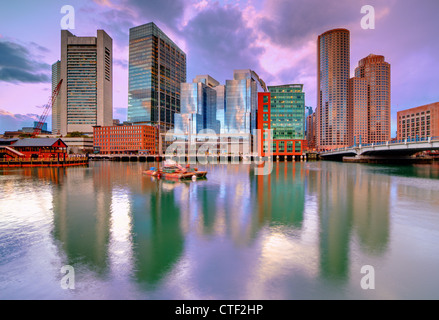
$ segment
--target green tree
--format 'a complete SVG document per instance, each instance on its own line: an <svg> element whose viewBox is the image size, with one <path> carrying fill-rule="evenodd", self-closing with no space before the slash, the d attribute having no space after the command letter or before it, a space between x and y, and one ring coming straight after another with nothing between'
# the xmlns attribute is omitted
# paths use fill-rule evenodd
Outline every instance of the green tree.
<svg viewBox="0 0 439 320"><path fill-rule="evenodd" d="M74 132L69 133L65 136L68 137L83 137L85 136L84 133L76 131Z"/></svg>

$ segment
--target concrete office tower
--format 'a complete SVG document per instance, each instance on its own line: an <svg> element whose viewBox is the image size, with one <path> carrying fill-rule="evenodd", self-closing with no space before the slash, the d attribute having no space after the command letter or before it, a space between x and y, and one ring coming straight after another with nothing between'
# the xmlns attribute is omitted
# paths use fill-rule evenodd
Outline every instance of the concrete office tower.
<svg viewBox="0 0 439 320"><path fill-rule="evenodd" d="M247 69L243 70L234 70L234 80L226 80L226 87L225 91L226 99L226 104L224 117L225 127L224 133L229 134L253 134L252 130L256 128L257 117L258 91L267 91L265 84L254 71Z"/></svg>
<svg viewBox="0 0 439 320"><path fill-rule="evenodd" d="M368 109L369 114L368 118L369 126L369 143L375 143L389 141L391 138L391 68L389 63L385 62L384 56L372 54L361 60L355 71L355 77L366 79L368 88Z"/></svg>
<svg viewBox="0 0 439 320"><path fill-rule="evenodd" d="M68 133L77 131L92 134L94 125L107 126L112 125L113 115L112 95L113 91L112 84L112 38L102 30L97 30L97 37L78 37L66 30L61 30L61 79L63 79L60 93L61 107L60 105L61 133L63 136Z"/></svg>
<svg viewBox="0 0 439 320"><path fill-rule="evenodd" d="M348 126L349 146L369 143L369 137L368 104L368 85L366 79L354 77L349 80L348 85Z"/></svg>
<svg viewBox="0 0 439 320"><path fill-rule="evenodd" d="M160 132L164 133L170 129L174 129L174 114L180 112L180 83L186 83L186 54L162 31L152 22L147 24L136 27L130 29L129 44L129 81L128 104L128 121L137 124L153 125L158 127L160 122Z"/></svg>
<svg viewBox="0 0 439 320"><path fill-rule="evenodd" d="M318 90L317 103L317 145L320 150L328 150L348 146L347 113L347 88L350 75L350 34L349 30L343 29L335 29L326 32L319 36L317 45L318 51L318 81L317 86Z"/></svg>
<svg viewBox="0 0 439 320"><path fill-rule="evenodd" d="M52 133L55 134L60 134L61 132L61 123L60 110L61 100L59 96L58 97L55 101L52 106ZM52 66L52 91L53 93L61 79L61 61L57 60Z"/></svg>
<svg viewBox="0 0 439 320"><path fill-rule="evenodd" d="M201 130L208 129L213 130L217 135L220 131L220 121L216 120L217 112L216 104L217 102L217 95L214 87L218 86L219 82L207 75L203 76L197 76L192 83L181 83L181 113L177 113L174 115L175 119L175 131L193 135L198 134Z"/></svg>

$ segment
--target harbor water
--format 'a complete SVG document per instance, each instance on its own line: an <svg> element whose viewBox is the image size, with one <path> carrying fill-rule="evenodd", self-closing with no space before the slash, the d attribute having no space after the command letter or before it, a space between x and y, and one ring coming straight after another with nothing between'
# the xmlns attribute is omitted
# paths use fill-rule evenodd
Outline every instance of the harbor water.
<svg viewBox="0 0 439 320"><path fill-rule="evenodd" d="M246 164L208 165L198 167L209 172L206 180L182 182L159 180L143 175L143 171L155 163L91 162L90 167L52 168L0 168L0 299L271 299L439 299L439 164L402 166L355 164L331 162L275 162L271 175L255 175L255 167ZM74 271L74 288L63 288L64 266L71 266ZM364 287L364 277L373 282L373 288ZM366 265L373 273L364 273Z"/></svg>

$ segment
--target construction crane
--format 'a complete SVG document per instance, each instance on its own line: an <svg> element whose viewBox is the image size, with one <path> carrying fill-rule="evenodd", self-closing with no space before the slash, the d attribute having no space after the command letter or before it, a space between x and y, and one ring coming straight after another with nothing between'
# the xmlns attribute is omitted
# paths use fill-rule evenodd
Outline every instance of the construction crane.
<svg viewBox="0 0 439 320"><path fill-rule="evenodd" d="M58 97L63 80L62 78L53 92L51 97L50 97L49 101L44 107L43 113L42 114L37 125L34 129L32 136L32 138L34 138L41 133L44 124L51 109L57 98Z"/></svg>

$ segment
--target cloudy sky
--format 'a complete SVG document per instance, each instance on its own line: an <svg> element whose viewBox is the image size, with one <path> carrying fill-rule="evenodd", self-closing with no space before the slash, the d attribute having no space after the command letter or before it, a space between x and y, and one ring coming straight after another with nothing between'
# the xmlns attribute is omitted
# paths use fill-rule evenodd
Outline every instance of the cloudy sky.
<svg viewBox="0 0 439 320"><path fill-rule="evenodd" d="M23 1L17 0L0 3L0 132L18 129L22 126L31 125L42 111L42 107L49 99L51 88L51 64L60 59L60 22L64 14L60 13L62 5L71 4L75 10L75 29L70 31L78 36L96 36L96 29L104 29L113 39L114 61L114 118L125 120L128 97L128 45L129 28L153 21L187 53L187 73L189 82L198 74L209 74L222 83L232 78L234 69L253 69L270 85L293 83L303 83L306 94L306 104L316 108L316 44L318 35L330 29L341 27L351 30L351 71L352 75L359 60L372 53L384 55L392 67L392 90L393 136L396 130L395 122L396 112L408 108L439 101L439 0L258 0L254 1L166 0L73 0L67 2L56 0ZM376 12L376 25L374 30L363 30L360 23L363 16L361 9L363 5L373 5Z"/></svg>

